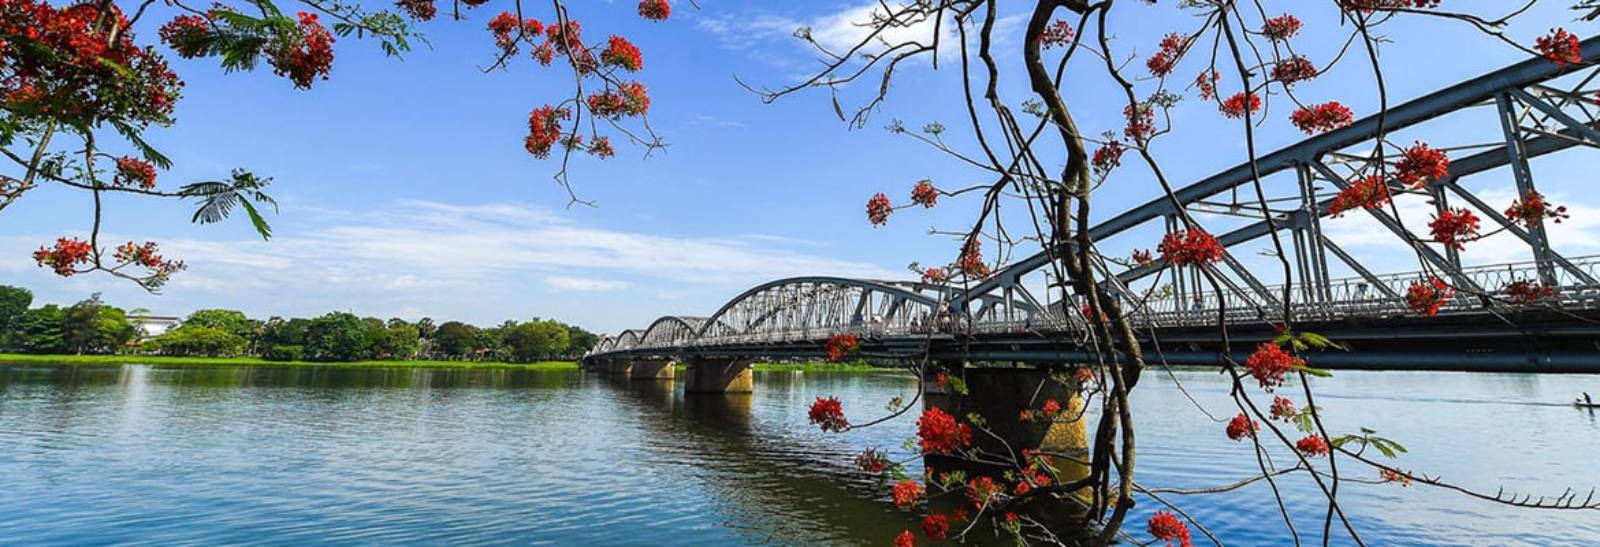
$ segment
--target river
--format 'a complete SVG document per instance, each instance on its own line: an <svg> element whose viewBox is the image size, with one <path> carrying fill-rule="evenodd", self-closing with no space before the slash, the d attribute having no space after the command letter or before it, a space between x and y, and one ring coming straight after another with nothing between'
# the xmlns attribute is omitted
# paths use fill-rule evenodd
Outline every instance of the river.
<svg viewBox="0 0 1600 547"><path fill-rule="evenodd" d="M685 396L680 383L615 381L576 371L304 367L186 368L128 366L0 367L0 543L39 544L127 543L385 544L396 543L670 545L757 544L885 544L902 529L916 528L916 516L895 511L876 482L850 467L851 456L870 445L905 456L902 442L914 432L914 416L846 434L824 434L806 423L807 404L817 395L839 395L848 415L860 419L881 413L888 398L911 395L915 382L891 373L757 372L753 396ZM1600 486L1600 415L1565 404L1582 389L1600 394L1600 377L1448 373L1342 372L1316 383L1331 431L1372 428L1410 449L1396 465L1493 493L1499 487L1538 495ZM1345 483L1339 498L1368 544L1591 545L1600 540L1600 511L1538 511L1510 508L1419 485ZM1230 442L1190 398L1222 419L1230 416L1225 383L1215 372L1189 370L1148 375L1135 394L1141 485L1186 487L1214 486L1245 478L1256 465L1248 446ZM1264 482L1224 495L1170 497L1230 545L1283 545L1284 524ZM1316 486L1302 475L1278 480L1301 531L1320 530L1323 509ZM1128 528L1138 538L1154 503L1143 499ZM1345 470L1352 478L1375 479L1371 470Z"/></svg>

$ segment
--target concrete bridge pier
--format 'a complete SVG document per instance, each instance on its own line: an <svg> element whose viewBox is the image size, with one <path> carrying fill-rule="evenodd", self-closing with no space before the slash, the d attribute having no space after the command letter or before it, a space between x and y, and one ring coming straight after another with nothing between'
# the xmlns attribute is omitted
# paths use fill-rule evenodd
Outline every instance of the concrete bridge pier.
<svg viewBox="0 0 1600 547"><path fill-rule="evenodd" d="M626 359L614 359L608 361L607 365L603 368L603 373L608 376L627 378L630 373L634 362Z"/></svg>
<svg viewBox="0 0 1600 547"><path fill-rule="evenodd" d="M633 380L672 380L675 375L673 363L670 359L646 359L633 362L629 378Z"/></svg>
<svg viewBox="0 0 1600 547"><path fill-rule="evenodd" d="M749 393L753 391L752 361L747 359L695 357L689 360L686 369L686 393Z"/></svg>
<svg viewBox="0 0 1600 547"><path fill-rule="evenodd" d="M957 362L944 367L948 374L963 376L968 390L967 396L956 395L946 387L938 386L929 378L924 408L939 408L962 420L970 413L980 415L994 434L1004 440L1004 444L988 435L974 432L973 443L988 453L1005 454L1009 445L1012 449L1037 448L1042 451L1069 455L1072 459L1056 457L1051 464L1060 482L1070 482L1089 476L1088 466L1073 460L1085 461L1089 460L1089 445L1081 386L1073 378L1058 382L1046 370L1031 368L964 368ZM1083 514L1081 506L1068 500L1043 499L1030 503L1026 513L1042 522L1068 525L1079 520ZM924 464L936 473L961 470L971 477L987 475L999 480L1011 467L977 463L942 455L927 455ZM1062 409L1053 419L1038 417L1031 421L1021 421L1018 416L1025 410L1038 412L1047 400L1054 400ZM947 496L957 503L964 503L964 498ZM1079 496L1088 496L1085 489Z"/></svg>

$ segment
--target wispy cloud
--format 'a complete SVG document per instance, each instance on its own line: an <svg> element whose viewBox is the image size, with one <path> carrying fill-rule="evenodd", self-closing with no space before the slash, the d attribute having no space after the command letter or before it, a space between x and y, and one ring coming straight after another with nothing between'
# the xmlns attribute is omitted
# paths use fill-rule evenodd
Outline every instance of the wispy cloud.
<svg viewBox="0 0 1600 547"><path fill-rule="evenodd" d="M606 292L620 290L628 287L628 283L619 281L588 278L557 276L544 278L545 284L559 291L588 292Z"/></svg>

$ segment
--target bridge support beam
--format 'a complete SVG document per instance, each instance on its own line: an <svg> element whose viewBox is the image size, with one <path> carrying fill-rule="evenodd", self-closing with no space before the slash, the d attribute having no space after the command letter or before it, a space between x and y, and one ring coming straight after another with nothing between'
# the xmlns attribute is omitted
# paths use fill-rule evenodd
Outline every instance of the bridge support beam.
<svg viewBox="0 0 1600 547"><path fill-rule="evenodd" d="M670 380L674 378L674 371L673 362L668 359L648 359L633 362L629 378L635 380Z"/></svg>
<svg viewBox="0 0 1600 547"><path fill-rule="evenodd" d="M626 377L629 375L634 362L626 359L614 359L609 361L603 371L603 373L609 376L617 376Z"/></svg>
<svg viewBox="0 0 1600 547"><path fill-rule="evenodd" d="M748 393L753 391L753 375L751 367L752 361L747 359L717 358L696 357L687 362L686 370L687 380L685 390L689 393Z"/></svg>
<svg viewBox="0 0 1600 547"><path fill-rule="evenodd" d="M964 368L955 365L945 367L952 374L961 374L969 392L963 397L930 382L925 398L925 408L939 408L965 422L968 414L979 414L998 439L986 434L974 433L973 444L989 454L1004 454L1024 448L1036 448L1042 451L1069 455L1072 459L1055 457L1052 466L1060 482L1072 482L1089 476L1088 466L1077 462L1089 460L1089 445L1081 386L1075 380L1057 381L1046 370L1025 368ZM965 471L969 477L984 475L1000 480L1005 473L1015 471L1011 467L967 461L955 457L935 454L925 456L925 466L936 474L951 471ZM1080 505L1059 499L1042 499L1029 503L1025 511L1031 518L1064 526L1081 521L1083 510ZM1025 410L1039 412L1047 400L1054 400L1061 408L1053 419L1038 417L1031 421L1021 421L1018 416ZM954 503L965 503L965 498L957 496ZM1089 492L1085 489L1077 495L1087 496Z"/></svg>

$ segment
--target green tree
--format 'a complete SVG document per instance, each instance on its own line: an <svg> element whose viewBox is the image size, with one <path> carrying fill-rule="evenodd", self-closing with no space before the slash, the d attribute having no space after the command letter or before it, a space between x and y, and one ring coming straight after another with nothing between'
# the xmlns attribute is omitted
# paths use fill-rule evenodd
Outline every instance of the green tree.
<svg viewBox="0 0 1600 547"><path fill-rule="evenodd" d="M249 338L254 335L256 328L255 323L240 311L223 309L205 309L193 312L183 321L184 325L188 325L208 327L219 329L243 338Z"/></svg>
<svg viewBox="0 0 1600 547"><path fill-rule="evenodd" d="M5 333L11 323L17 320L28 311L33 299L32 293L26 289L10 286L0 285L0 334Z"/></svg>
<svg viewBox="0 0 1600 547"><path fill-rule="evenodd" d="M352 314L343 312L334 312L311 320L307 326L304 347L306 357L312 360L323 361L356 361L370 356L374 341L370 334L368 324L360 318Z"/></svg>
<svg viewBox="0 0 1600 547"><path fill-rule="evenodd" d="M204 325L186 324L146 343L147 349L163 354L185 356L202 356L213 357L238 355L246 346L247 340L243 337L223 329Z"/></svg>
<svg viewBox="0 0 1600 547"><path fill-rule="evenodd" d="M600 337L596 334L574 325L567 326L569 344L567 349L566 354L571 355L580 355L587 352L597 344Z"/></svg>
<svg viewBox="0 0 1600 547"><path fill-rule="evenodd" d="M0 345L8 351L39 354L62 353L67 352L67 344L61 328L65 322L65 312L53 303L40 308L29 310L13 322L10 329L0 337Z"/></svg>
<svg viewBox="0 0 1600 547"><path fill-rule="evenodd" d="M391 321L390 325L376 333L376 342L374 346L374 353L377 357L389 359L410 359L416 355L420 347L420 336L416 327L402 322L396 325Z"/></svg>
<svg viewBox="0 0 1600 547"><path fill-rule="evenodd" d="M449 357L465 357L469 355L478 347L479 331L476 327L455 321L450 321L439 326L434 339L438 351Z"/></svg>
<svg viewBox="0 0 1600 547"><path fill-rule="evenodd" d="M78 354L91 353L111 353L119 349L135 335L135 329L127 320L125 312L119 308L105 305L97 292L89 298L65 309L61 331L68 350Z"/></svg>
<svg viewBox="0 0 1600 547"><path fill-rule="evenodd" d="M525 362L560 354L568 349L569 341L568 327L553 320L535 320L515 326L506 330L505 341L510 357L513 361Z"/></svg>

